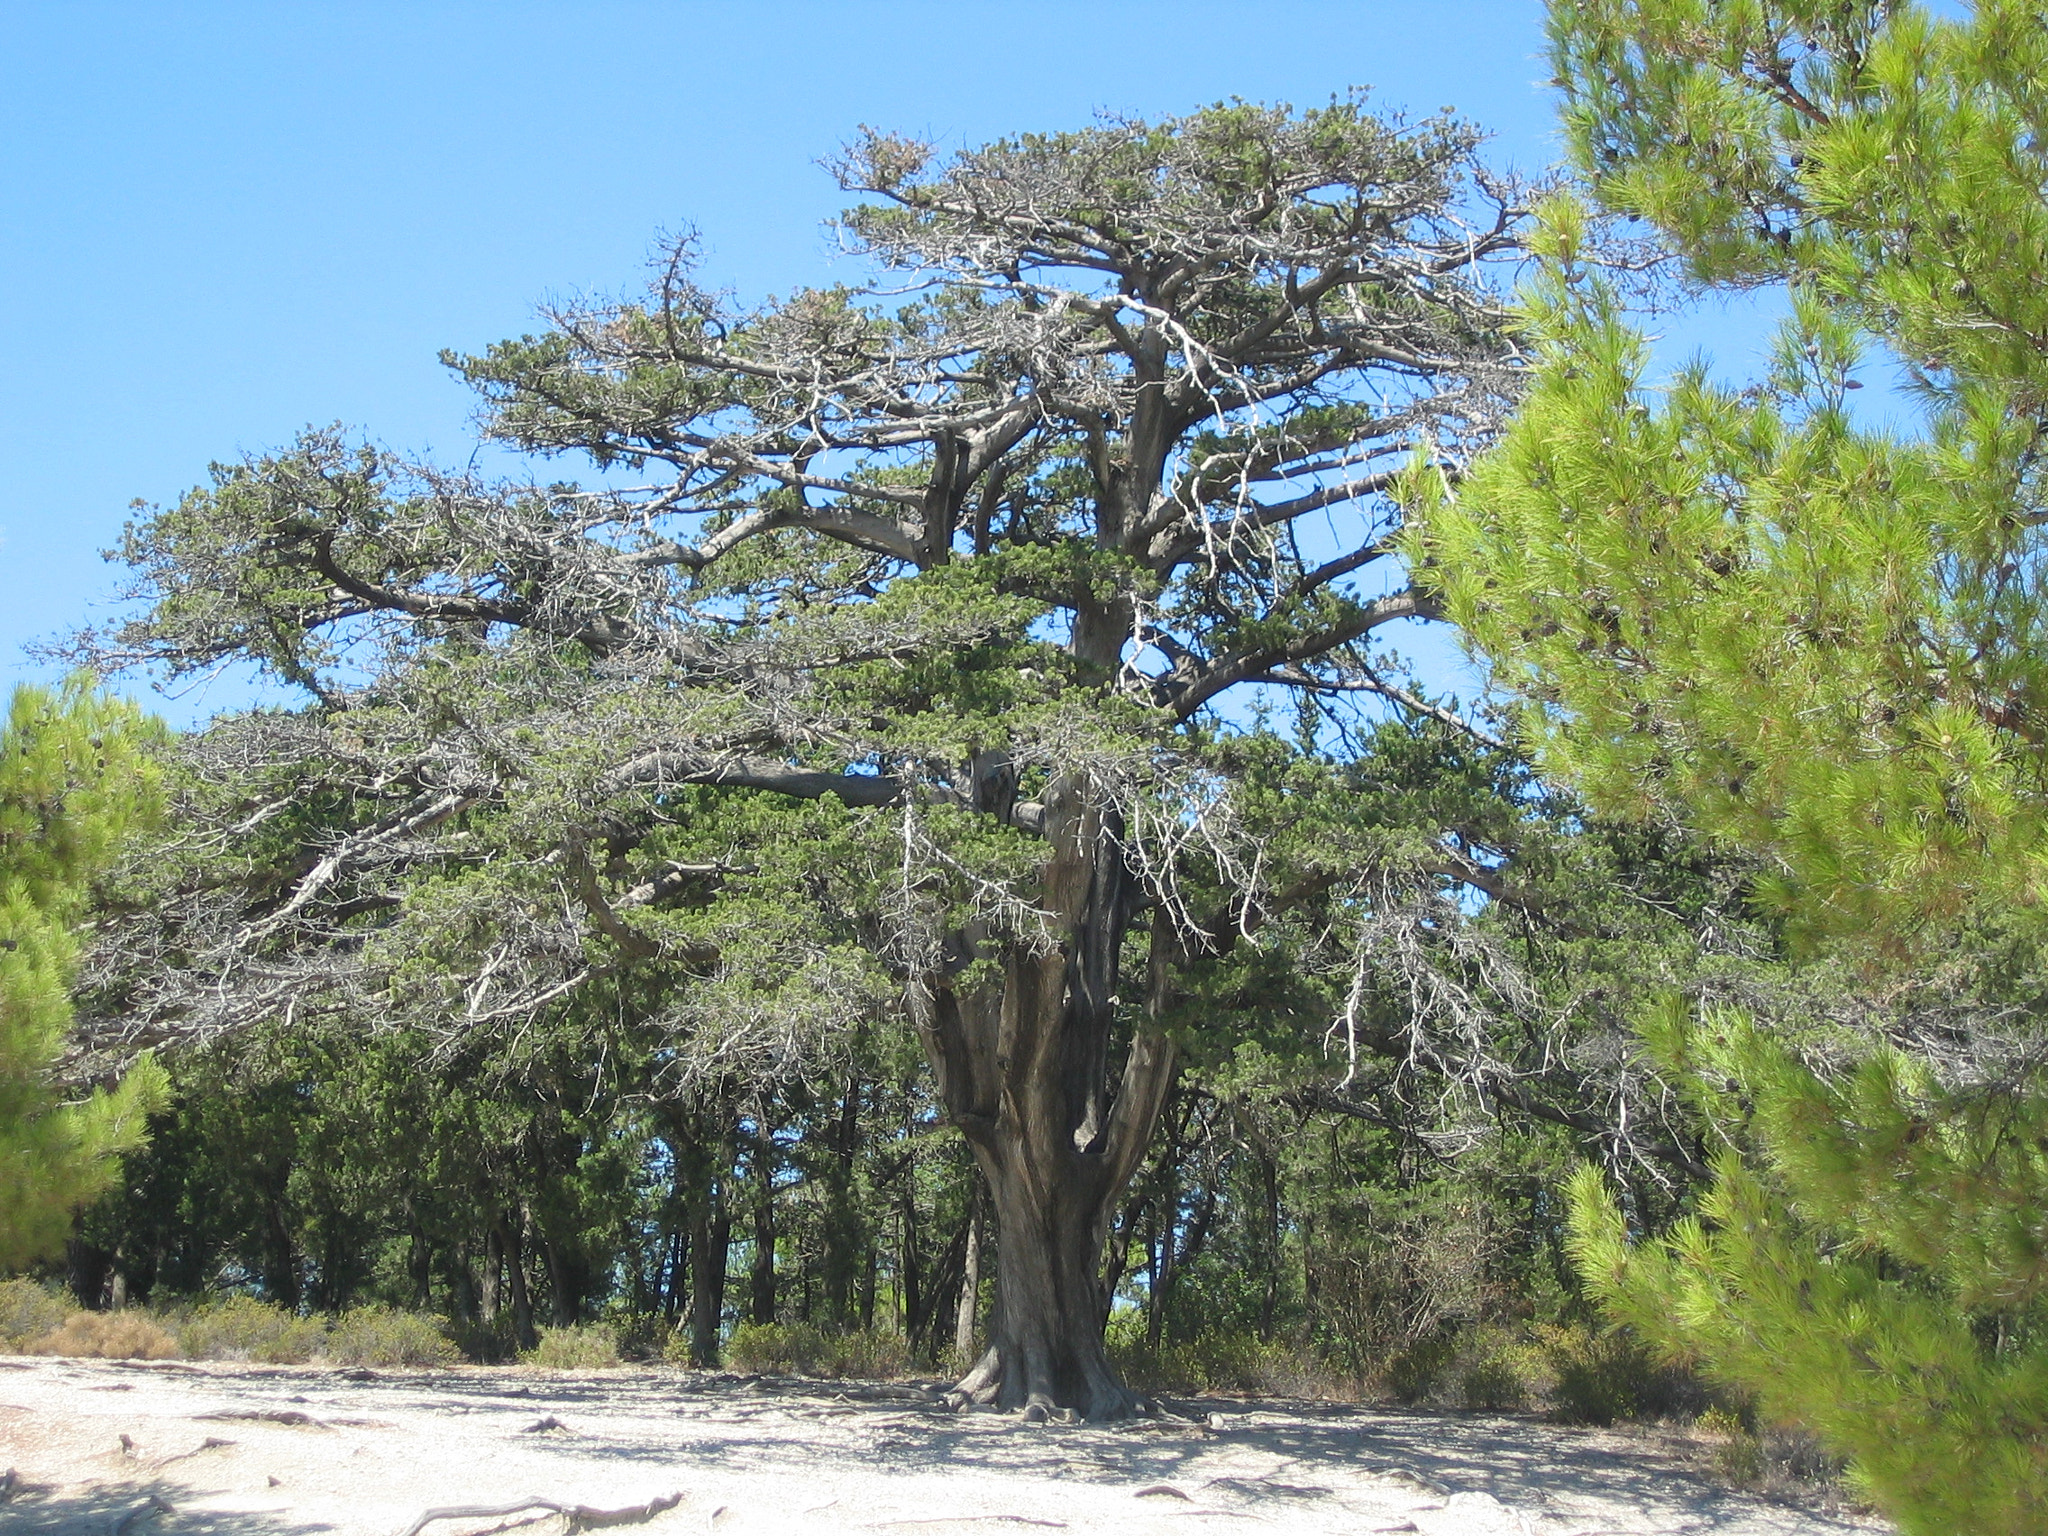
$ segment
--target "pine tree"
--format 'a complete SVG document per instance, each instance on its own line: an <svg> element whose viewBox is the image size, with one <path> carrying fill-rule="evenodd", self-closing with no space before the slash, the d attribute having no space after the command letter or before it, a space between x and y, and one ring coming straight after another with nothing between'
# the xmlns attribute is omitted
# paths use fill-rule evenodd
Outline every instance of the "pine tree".
<svg viewBox="0 0 2048 1536"><path fill-rule="evenodd" d="M83 913L92 879L108 865L123 838L150 818L158 801L158 771L145 755L155 729L131 704L94 693L82 676L52 691L23 686L14 692L0 746L0 1270L21 1265L61 1245L73 1210L100 1194L118 1174L120 1157L143 1140L146 1116L163 1101L163 1070L145 1055L115 1086L96 1088L82 1099L63 1102L49 1075L72 1022L69 991L76 957L75 927Z"/></svg>
<svg viewBox="0 0 2048 1536"><path fill-rule="evenodd" d="M2028 993L2038 988L2048 787L2048 606L2038 445L2048 421L2048 144L2048 15L2040 4L1989 0L1958 21L1910 5L1558 0L1551 30L1574 158L1605 212L1648 221L1694 284L1787 287L1791 306L1768 378L1738 392L1690 365L1661 396L1646 384L1649 344L1617 286L1586 260L1587 209L1563 199L1549 209L1525 318L1537 362L1525 410L1504 442L1457 491L1419 474L1412 485L1443 600L1515 698L1544 765L1604 809L1687 824L1756 860L1754 890L1809 953L1841 957L1926 997L1935 960L2003 952L2006 1009L1945 1006L1938 1029L1890 1009L1880 1042L1790 1042L1737 1015L1663 1011L1644 1022L1649 1055L1719 1123L1727 1145L1699 1216L1640 1246L1591 1171L1574 1186L1574 1237L1586 1279L1616 1315L1827 1436L1906 1531L2036 1531L2048 1521L2048 1248L2041 1130L2048 1116ZM1872 341L1903 362L1925 408L1925 431L1909 438L1863 429L1848 404Z"/></svg>

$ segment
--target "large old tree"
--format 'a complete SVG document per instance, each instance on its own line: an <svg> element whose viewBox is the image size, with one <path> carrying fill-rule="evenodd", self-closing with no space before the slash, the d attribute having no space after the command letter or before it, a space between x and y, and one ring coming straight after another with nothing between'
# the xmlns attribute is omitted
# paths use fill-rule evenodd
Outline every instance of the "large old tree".
<svg viewBox="0 0 2048 1536"><path fill-rule="evenodd" d="M1102 1350L1104 1236L1176 1071L1171 1019L1185 978L1285 900L1233 820L1227 700L1401 692L1367 648L1381 626L1430 613L1399 567L1387 486L1419 450L1451 466L1497 423L1510 370L1481 265L1510 247L1518 199L1475 170L1473 133L1452 122L1390 123L1350 101L1303 113L1243 105L994 144L941 161L925 144L869 133L835 167L859 202L839 228L874 279L744 310L697 285L687 241L665 252L644 297L553 310L545 331L454 362L484 397L490 434L522 449L595 461L594 484L484 484L315 433L284 453L217 469L212 484L130 530L148 615L104 647L179 672L253 658L313 702L217 728L201 768L245 789L215 797L220 835L256 868L285 848L284 876L213 909L211 939L163 929L165 967L206 983L131 995L133 1014L207 1028L287 1007L346 972L394 1009L430 968L465 978L437 995L451 1027L516 1017L596 977L665 976L679 1054L800 1049L831 1026L904 999L944 1100L992 1189L1000 1270L989 1352L958 1388L961 1399L1103 1416L1132 1406ZM425 859L461 877L407 895L401 873Z"/></svg>

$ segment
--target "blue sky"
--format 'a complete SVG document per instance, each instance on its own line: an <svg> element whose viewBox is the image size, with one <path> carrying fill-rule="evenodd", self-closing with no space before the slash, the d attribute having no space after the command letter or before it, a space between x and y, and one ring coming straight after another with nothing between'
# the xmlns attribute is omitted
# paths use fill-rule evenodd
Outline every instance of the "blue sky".
<svg viewBox="0 0 2048 1536"><path fill-rule="evenodd" d="M543 296L635 286L657 230L696 226L711 282L752 296L845 276L821 228L841 199L816 162L865 121L962 146L1009 132L1075 126L1100 111L1158 116L1227 96L1314 103L1355 84L1419 114L1450 105L1494 131L1494 158L1533 171L1555 154L1537 0L1012 3L413 4L16 5L0 38L0 357L0 656L8 681L49 673L21 656L21 643L107 617L120 573L100 560L135 500L166 501L203 478L208 461L285 443L302 425L339 420L391 444L459 461L471 451L470 397L435 361L440 347L472 350L528 328ZM232 684L160 707L184 723L247 697Z"/></svg>

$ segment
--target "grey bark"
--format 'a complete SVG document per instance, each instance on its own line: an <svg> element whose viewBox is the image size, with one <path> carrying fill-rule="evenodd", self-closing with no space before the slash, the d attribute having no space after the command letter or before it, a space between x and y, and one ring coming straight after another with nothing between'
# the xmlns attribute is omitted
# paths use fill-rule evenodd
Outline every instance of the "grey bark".
<svg viewBox="0 0 2048 1536"><path fill-rule="evenodd" d="M970 1204L963 1270L955 1320L954 1355L964 1368L976 1359L981 1285L983 1211L980 1190L978 1184Z"/></svg>

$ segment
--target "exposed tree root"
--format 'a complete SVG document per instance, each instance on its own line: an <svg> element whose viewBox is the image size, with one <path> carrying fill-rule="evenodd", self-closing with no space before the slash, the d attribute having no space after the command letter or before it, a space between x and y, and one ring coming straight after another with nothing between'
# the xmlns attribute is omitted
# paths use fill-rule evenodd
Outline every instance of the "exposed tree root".
<svg viewBox="0 0 2048 1536"><path fill-rule="evenodd" d="M565 1505L543 1498L531 1497L494 1505L463 1505L438 1507L426 1510L399 1536L417 1536L428 1524L448 1519L499 1518L538 1508L563 1516L571 1532L611 1526L643 1522L676 1507L683 1500L681 1491L640 1504L612 1510L604 1510L578 1505Z"/></svg>
<svg viewBox="0 0 2048 1536"><path fill-rule="evenodd" d="M1076 1349L1063 1363L1065 1369L1056 1380L1047 1352L1008 1348L999 1342L991 1345L970 1371L943 1396L944 1405L957 1412L976 1405L1021 1411L1025 1423L1104 1421L1157 1414L1157 1405L1129 1390L1117 1379L1100 1350Z"/></svg>
<svg viewBox="0 0 2048 1536"><path fill-rule="evenodd" d="M290 1427L299 1427L325 1430L331 1428L329 1424L299 1410L222 1410L193 1416L199 1420L222 1422L268 1422Z"/></svg>

